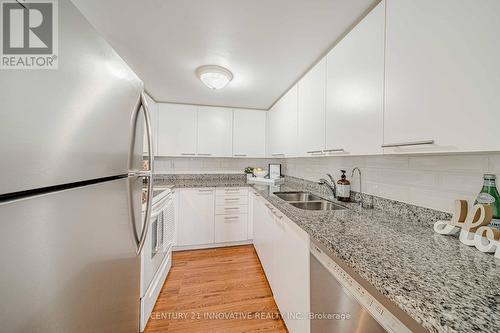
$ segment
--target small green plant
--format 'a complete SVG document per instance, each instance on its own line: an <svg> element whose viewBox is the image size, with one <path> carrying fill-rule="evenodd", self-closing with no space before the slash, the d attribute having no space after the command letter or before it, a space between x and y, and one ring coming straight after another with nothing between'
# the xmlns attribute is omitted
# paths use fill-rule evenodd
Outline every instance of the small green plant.
<svg viewBox="0 0 500 333"><path fill-rule="evenodd" d="M251 167L247 167L244 169L244 173L247 174L253 174L253 169L255 168Z"/></svg>

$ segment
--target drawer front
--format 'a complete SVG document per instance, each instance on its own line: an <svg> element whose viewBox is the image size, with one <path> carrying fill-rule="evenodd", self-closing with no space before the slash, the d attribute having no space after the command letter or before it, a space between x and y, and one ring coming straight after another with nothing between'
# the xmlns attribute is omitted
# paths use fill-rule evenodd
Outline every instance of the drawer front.
<svg viewBox="0 0 500 333"><path fill-rule="evenodd" d="M237 196L248 195L248 188L244 187L227 187L223 188L216 188L216 195L219 196Z"/></svg>
<svg viewBox="0 0 500 333"><path fill-rule="evenodd" d="M248 212L248 205L241 205L233 206L219 205L221 206L216 206L216 213L217 215L234 214L247 214Z"/></svg>
<svg viewBox="0 0 500 333"><path fill-rule="evenodd" d="M248 203L248 196L246 195L244 196L217 196L216 199L216 205L236 206L237 205L247 205Z"/></svg>
<svg viewBox="0 0 500 333"><path fill-rule="evenodd" d="M247 225L248 219L247 214L236 214L232 215L217 215L215 219L215 243L224 242L241 241L247 239Z"/></svg>

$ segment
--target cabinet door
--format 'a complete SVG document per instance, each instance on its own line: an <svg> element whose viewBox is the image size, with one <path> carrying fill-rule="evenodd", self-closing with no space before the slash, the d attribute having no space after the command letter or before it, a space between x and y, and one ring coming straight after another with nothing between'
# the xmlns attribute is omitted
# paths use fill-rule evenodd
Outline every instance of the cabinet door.
<svg viewBox="0 0 500 333"><path fill-rule="evenodd" d="M273 287L274 296L281 313L299 313L306 316L310 311L310 286L309 263L309 239L308 234L287 218L283 216L282 218L276 218L276 224L274 246L274 279L279 282L275 283ZM289 333L306 333L310 331L310 324L309 320L284 317Z"/></svg>
<svg viewBox="0 0 500 333"><path fill-rule="evenodd" d="M325 115L326 111L325 107L326 91L326 59L324 58L309 72L302 78L298 84L298 155L303 156L323 155L322 150L325 149Z"/></svg>
<svg viewBox="0 0 500 333"><path fill-rule="evenodd" d="M193 245L210 244L214 242L215 192L214 188L201 188L199 189L183 189L180 191L179 214L177 242L178 246Z"/></svg>
<svg viewBox="0 0 500 333"><path fill-rule="evenodd" d="M265 157L266 141L266 112L254 110L248 110L234 109L233 142L233 157Z"/></svg>
<svg viewBox="0 0 500 333"><path fill-rule="evenodd" d="M197 151L196 146L197 124L197 107L190 105L171 104L159 103L158 126L158 155L163 156L195 156Z"/></svg>
<svg viewBox="0 0 500 333"><path fill-rule="evenodd" d="M226 157L232 157L232 134L233 114L232 109L215 107L198 107L198 146L197 156Z"/></svg>
<svg viewBox="0 0 500 333"><path fill-rule="evenodd" d="M500 150L500 132L498 128L500 117L498 110L500 103L500 70L498 33L500 29L500 0L465 0L461 1L451 0L434 1L430 0L387 0L386 68L386 95L384 121L384 144L411 143L424 140L434 140L436 144L386 149L390 153L398 152L461 151Z"/></svg>
<svg viewBox="0 0 500 333"><path fill-rule="evenodd" d="M277 102L269 112L269 155L272 157L292 157L296 155L297 149L297 102L298 96L297 85L295 85Z"/></svg>
<svg viewBox="0 0 500 333"><path fill-rule="evenodd" d="M254 201L254 212L253 216L254 222L254 245L267 278L268 282L273 285L272 281L273 257L274 256L273 252L274 216L270 210L266 206L262 199L256 198Z"/></svg>
<svg viewBox="0 0 500 333"><path fill-rule="evenodd" d="M384 73L384 39L385 17L384 2L381 2L347 35L333 48L327 56L327 67L326 150L330 154L373 154L382 153L383 127L383 95Z"/></svg>

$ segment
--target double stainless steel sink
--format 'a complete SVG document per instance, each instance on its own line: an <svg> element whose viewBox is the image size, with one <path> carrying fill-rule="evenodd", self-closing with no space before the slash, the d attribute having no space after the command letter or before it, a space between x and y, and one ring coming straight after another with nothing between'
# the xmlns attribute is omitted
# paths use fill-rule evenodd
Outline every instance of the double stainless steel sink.
<svg viewBox="0 0 500 333"><path fill-rule="evenodd" d="M300 209L307 210L325 211L332 210L336 210L345 209L345 207L339 205L308 192L275 192L274 195L286 201L290 204Z"/></svg>

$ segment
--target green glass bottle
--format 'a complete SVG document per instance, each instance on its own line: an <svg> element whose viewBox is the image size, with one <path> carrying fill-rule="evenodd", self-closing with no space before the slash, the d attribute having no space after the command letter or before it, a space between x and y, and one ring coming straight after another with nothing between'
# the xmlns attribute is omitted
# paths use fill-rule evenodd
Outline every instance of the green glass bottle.
<svg viewBox="0 0 500 333"><path fill-rule="evenodd" d="M475 204L479 203L491 205L493 209L493 221L489 225L500 229L500 196L496 186L496 176L493 174L484 174L484 183L480 193L477 197Z"/></svg>

